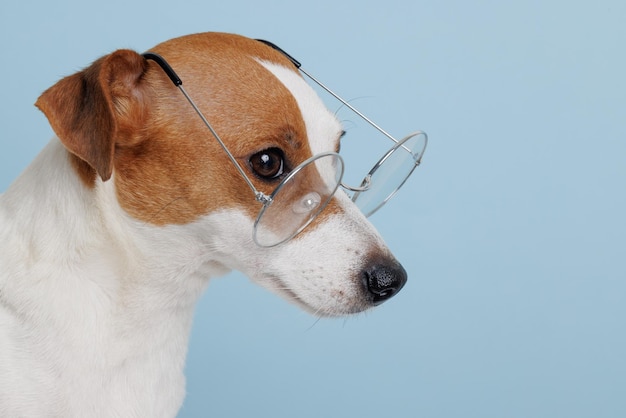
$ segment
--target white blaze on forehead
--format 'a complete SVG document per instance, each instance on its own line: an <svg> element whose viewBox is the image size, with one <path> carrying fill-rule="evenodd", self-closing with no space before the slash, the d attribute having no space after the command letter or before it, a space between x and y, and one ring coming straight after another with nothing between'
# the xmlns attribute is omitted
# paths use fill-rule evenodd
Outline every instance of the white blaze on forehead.
<svg viewBox="0 0 626 418"><path fill-rule="evenodd" d="M335 151L335 146L342 130L342 126L335 116L326 107L313 88L301 77L293 70L277 64L265 61L259 60L260 65L261 64L278 78L292 94L296 100L300 109L306 128L310 147L313 155L329 151Z"/></svg>

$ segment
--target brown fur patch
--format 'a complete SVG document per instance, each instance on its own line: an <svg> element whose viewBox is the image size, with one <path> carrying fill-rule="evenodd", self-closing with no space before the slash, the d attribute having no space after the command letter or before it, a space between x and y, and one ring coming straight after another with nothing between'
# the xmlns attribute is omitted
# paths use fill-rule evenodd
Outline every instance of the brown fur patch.
<svg viewBox="0 0 626 418"><path fill-rule="evenodd" d="M132 51L119 50L98 60L85 70L65 78L42 94L36 105L47 115L53 128L72 156L72 164L85 184L93 188L97 174L106 182L113 172L118 201L129 214L140 220L159 225L187 223L218 209L237 207L255 218L261 208L253 193L211 133L182 94L157 64ZM170 40L150 50L163 56L181 78L187 91L258 189L269 195L278 183L261 180L249 169L248 160L255 153L273 147L283 149L288 170L311 156L305 125L297 103L289 90L256 59L277 63L298 72L291 62L280 53L260 42L236 35L216 33L203 33ZM338 209L331 204L330 212Z"/></svg>
<svg viewBox="0 0 626 418"><path fill-rule="evenodd" d="M116 186L120 204L134 217L158 225L186 223L212 211L236 206L255 218L261 207L253 193L210 132L181 93L170 81L156 64L150 62L150 68L144 77L149 84L150 117L141 133L144 140L131 146L117 146L115 153ZM255 58L278 62L288 67L293 65L278 53L256 41L234 35L216 34L199 34L171 40L151 50L162 55L182 79L185 88L260 191L270 193L277 183L264 183L249 169L248 160L253 154L267 148L276 147L283 149L289 164L294 166L310 156L305 126L294 98L281 82L257 62Z"/></svg>

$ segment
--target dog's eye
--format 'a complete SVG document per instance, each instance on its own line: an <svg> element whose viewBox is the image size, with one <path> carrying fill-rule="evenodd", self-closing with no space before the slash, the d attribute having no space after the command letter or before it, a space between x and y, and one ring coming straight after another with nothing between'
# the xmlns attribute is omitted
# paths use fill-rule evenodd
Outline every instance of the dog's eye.
<svg viewBox="0 0 626 418"><path fill-rule="evenodd" d="M271 148L257 153L252 156L249 161L251 167L255 174L262 178L270 180L280 177L284 171L284 156L282 151L277 148Z"/></svg>

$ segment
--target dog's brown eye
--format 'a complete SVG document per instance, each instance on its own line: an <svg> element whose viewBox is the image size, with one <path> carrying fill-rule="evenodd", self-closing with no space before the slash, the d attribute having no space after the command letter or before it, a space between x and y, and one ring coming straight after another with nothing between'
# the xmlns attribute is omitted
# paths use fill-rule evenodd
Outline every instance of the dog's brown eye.
<svg viewBox="0 0 626 418"><path fill-rule="evenodd" d="M251 167L255 174L265 179L275 179L281 176L284 171L284 156L281 150L277 148L271 148L255 154L249 160Z"/></svg>

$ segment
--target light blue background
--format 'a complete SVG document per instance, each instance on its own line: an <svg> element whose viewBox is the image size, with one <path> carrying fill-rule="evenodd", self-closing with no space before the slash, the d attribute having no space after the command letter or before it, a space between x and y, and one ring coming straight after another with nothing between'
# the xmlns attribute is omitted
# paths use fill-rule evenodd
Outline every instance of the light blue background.
<svg viewBox="0 0 626 418"><path fill-rule="evenodd" d="M410 275L410 282L396 298L372 312L345 319L318 321L235 273L213 281L198 307L188 359L188 396L180 417L551 417L626 417L626 125L626 3L622 1L318 1L303 3L288 1L38 1L23 0L0 4L0 192L12 181L53 135L45 119L32 105L42 90L114 49L128 47L142 51L168 38L198 31L227 31L272 40L304 62L307 69L348 98L359 98L359 108L397 136L418 128L428 131L431 141L422 167L398 198L373 220Z"/></svg>

